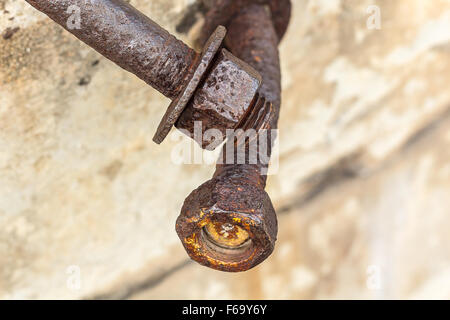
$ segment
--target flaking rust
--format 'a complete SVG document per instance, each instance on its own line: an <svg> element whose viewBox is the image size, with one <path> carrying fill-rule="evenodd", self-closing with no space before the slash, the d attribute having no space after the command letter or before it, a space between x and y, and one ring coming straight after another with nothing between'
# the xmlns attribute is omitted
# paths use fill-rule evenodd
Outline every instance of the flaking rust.
<svg viewBox="0 0 450 320"><path fill-rule="evenodd" d="M275 212L268 195L259 182L251 179L243 180L230 176L225 171L199 187L187 198L183 206L181 214L177 220L176 229L187 251L194 260L206 266L223 271L235 272L247 270L263 261L273 250L276 237L277 224ZM233 243L227 240L230 226L241 229L249 237L240 243ZM219 235L222 231L222 242L210 237L207 226L211 224L222 229L218 231ZM259 178L255 171L255 178Z"/></svg>

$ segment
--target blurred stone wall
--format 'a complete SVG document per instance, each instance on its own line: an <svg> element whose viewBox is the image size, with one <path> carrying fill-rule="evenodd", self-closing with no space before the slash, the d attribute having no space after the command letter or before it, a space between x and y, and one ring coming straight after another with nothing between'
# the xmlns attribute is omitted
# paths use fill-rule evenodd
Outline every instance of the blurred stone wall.
<svg viewBox="0 0 450 320"><path fill-rule="evenodd" d="M184 165L173 162L173 153L180 140L168 139L158 147L151 139L169 101L140 80L108 61L21 0L0 0L0 298L132 298L256 299L263 298L450 298L450 106L450 0L399 0L293 0L293 19L281 46L283 97L280 125L280 148L278 171L269 178L268 191L279 214L279 237L275 253L259 267L241 274L224 274L190 262L173 229L185 196L213 175L214 165ZM193 0L131 0L132 4L191 45L201 24L201 5ZM369 22L378 6L381 14L381 29L367 28Z"/></svg>

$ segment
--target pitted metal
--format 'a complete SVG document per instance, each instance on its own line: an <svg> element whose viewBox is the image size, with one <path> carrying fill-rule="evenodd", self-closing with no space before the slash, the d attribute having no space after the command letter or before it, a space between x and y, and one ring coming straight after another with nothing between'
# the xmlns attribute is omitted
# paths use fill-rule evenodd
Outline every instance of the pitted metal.
<svg viewBox="0 0 450 320"><path fill-rule="evenodd" d="M291 12L291 0L210 0L202 0L209 9L205 17L205 23L202 29L203 31L199 38L199 43L204 43L211 32L215 29L217 25L229 26L232 24L232 20L248 6L254 4L267 6L272 23L279 40L280 42L288 28Z"/></svg>
<svg viewBox="0 0 450 320"><path fill-rule="evenodd" d="M201 124L201 132L204 133L211 129L218 129L225 138L227 129L236 129L246 124L247 116L254 106L255 102L255 97L261 84L261 77L257 71L234 56L227 49L222 49L217 56L216 61L212 67L210 72L197 90L193 98L177 123L177 127L181 129L187 129L193 139L199 138L198 142L202 148L211 150L215 148L214 139L208 139L206 134L196 137L194 131L196 122Z"/></svg>
<svg viewBox="0 0 450 320"><path fill-rule="evenodd" d="M190 100L197 90L197 88L213 62L217 53L221 46L226 34L226 29L222 26L218 26L205 45L198 63L191 78L180 95L175 98L169 106L159 125L159 126L154 136L153 141L159 144L164 140L174 125L178 120L182 114Z"/></svg>

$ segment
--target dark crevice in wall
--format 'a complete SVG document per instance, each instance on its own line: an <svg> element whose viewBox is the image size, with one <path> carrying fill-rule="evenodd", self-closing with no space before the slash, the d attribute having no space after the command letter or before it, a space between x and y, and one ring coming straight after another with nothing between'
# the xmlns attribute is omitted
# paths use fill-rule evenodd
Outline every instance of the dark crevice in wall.
<svg viewBox="0 0 450 320"><path fill-rule="evenodd" d="M9 26L4 32L2 36L4 40L7 40L11 39L14 34L20 30L20 28L18 27L10 28Z"/></svg>
<svg viewBox="0 0 450 320"><path fill-rule="evenodd" d="M364 177L375 174L387 166L400 158L413 147L427 139L450 119L450 106L446 110L434 118L434 119L417 130L394 152L380 163L378 163L375 167L371 168L364 166L364 162L362 158L365 152L361 151L357 152L343 158L330 167L313 175L301 182L302 189L309 189L306 193L300 196L292 202L277 209L277 215L287 214L313 201L323 193L328 190L342 183L348 182L351 180Z"/></svg>
<svg viewBox="0 0 450 320"><path fill-rule="evenodd" d="M442 114L435 118L435 119L425 126L416 131L403 145L400 152L405 152L409 150L413 146L419 143L425 139L441 126L444 122L450 118L450 106Z"/></svg>
<svg viewBox="0 0 450 320"><path fill-rule="evenodd" d="M362 171L362 167L360 161L360 153L358 152L345 157L336 162L335 164L311 176L301 183L303 189L307 189L308 191L300 196L290 203L277 209L277 215L281 215L290 213L294 209L301 207L314 200L322 194L326 190L338 185L360 177Z"/></svg>

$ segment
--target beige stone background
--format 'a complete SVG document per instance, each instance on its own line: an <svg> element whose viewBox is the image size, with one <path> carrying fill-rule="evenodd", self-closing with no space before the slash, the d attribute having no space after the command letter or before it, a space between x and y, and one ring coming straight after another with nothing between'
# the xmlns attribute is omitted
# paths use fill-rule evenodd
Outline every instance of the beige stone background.
<svg viewBox="0 0 450 320"><path fill-rule="evenodd" d="M21 0L0 0L0 299L81 299L85 298L156 299L305 299L450 298L450 0L293 0L293 19L281 47L283 82L283 101L280 124L279 171L269 179L268 191L279 214L279 236L275 253L263 264L248 272L237 274L220 273L190 262L175 233L174 224L185 197L196 187L211 177L214 165L185 165L174 163L172 154L179 141L169 138L159 147L150 140L169 101L143 82L106 60ZM195 0L131 0L132 4L191 45L202 22ZM371 14L366 8L375 4L381 9L381 30L368 29L366 23ZM196 23L190 29L182 24L191 20Z"/></svg>

